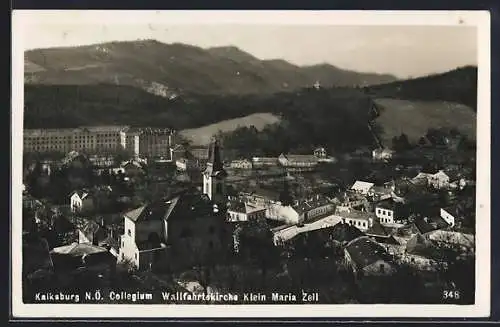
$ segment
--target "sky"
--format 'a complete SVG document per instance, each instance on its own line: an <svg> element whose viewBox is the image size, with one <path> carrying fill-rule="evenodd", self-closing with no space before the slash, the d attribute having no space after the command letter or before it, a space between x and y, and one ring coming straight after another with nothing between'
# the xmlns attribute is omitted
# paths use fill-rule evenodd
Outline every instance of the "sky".
<svg viewBox="0 0 500 327"><path fill-rule="evenodd" d="M350 26L300 23L272 24L267 21L263 24L237 23L207 24L189 23L175 24L156 19L150 21L142 19L125 22L121 20L91 20L82 16L76 16L71 19L62 20L52 19L32 19L24 22L22 35L25 50L40 48L94 44L103 42L144 39L153 39L166 43L180 42L205 48L219 46L235 46L261 59L283 59L298 65L308 65L328 63L341 68L364 72L389 73L401 78L414 77L447 71L465 65L477 65L477 28L470 25L365 25Z"/></svg>

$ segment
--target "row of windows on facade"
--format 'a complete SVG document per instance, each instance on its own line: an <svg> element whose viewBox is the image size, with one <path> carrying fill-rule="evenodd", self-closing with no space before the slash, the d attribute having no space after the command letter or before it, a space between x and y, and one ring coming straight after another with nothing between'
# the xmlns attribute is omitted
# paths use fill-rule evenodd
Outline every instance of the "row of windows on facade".
<svg viewBox="0 0 500 327"><path fill-rule="evenodd" d="M265 212L263 211L254 213L250 214L247 214L248 218L252 219L253 218L257 219L260 218L265 218ZM228 213L228 216L234 220L240 220L239 218L239 214L237 213ZM241 214L244 215L246 214ZM243 220L242 218L241 220Z"/></svg>
<svg viewBox="0 0 500 327"><path fill-rule="evenodd" d="M107 138L111 139L111 138L115 139L120 137L120 135L118 134L95 134L91 135L81 135L61 136L37 136L39 137L33 136L25 136L25 139L36 140L49 140L68 139L78 139L99 138Z"/></svg>
<svg viewBox="0 0 500 327"><path fill-rule="evenodd" d="M36 150L44 150L55 149L53 150L61 149L65 149L70 147L70 145L55 145L50 144L46 145L33 145L35 146L28 145L24 147L29 148ZM117 145L111 144L101 144L103 145L98 145L95 147L100 148L107 148L111 149L117 147ZM87 148L88 148L88 145L77 144L72 146L78 149Z"/></svg>
<svg viewBox="0 0 500 327"><path fill-rule="evenodd" d="M360 227L367 227L367 222L354 220L350 220L347 222L351 225L357 226Z"/></svg>
<svg viewBox="0 0 500 327"><path fill-rule="evenodd" d="M387 218L381 218L381 222L386 223L390 223L391 221L391 219Z"/></svg>
<svg viewBox="0 0 500 327"><path fill-rule="evenodd" d="M392 216L393 214L394 213L390 210L386 210L378 208L377 209L377 214L387 215L388 216Z"/></svg>
<svg viewBox="0 0 500 327"><path fill-rule="evenodd" d="M112 142L117 142L119 138L96 138L98 139L92 138L78 138L74 139L24 139L24 143L44 144L57 143L82 143L95 142L99 143Z"/></svg>

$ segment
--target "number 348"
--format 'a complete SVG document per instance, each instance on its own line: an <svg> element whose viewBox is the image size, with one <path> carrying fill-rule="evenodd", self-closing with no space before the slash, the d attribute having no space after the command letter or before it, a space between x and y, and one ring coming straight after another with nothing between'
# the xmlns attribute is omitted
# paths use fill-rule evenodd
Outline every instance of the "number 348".
<svg viewBox="0 0 500 327"><path fill-rule="evenodd" d="M460 292L456 290L447 290L443 291L443 299L460 299Z"/></svg>

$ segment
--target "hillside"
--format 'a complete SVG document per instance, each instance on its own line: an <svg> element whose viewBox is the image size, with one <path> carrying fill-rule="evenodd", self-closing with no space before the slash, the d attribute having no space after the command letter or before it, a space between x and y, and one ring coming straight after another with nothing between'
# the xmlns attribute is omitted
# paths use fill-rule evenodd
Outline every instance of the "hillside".
<svg viewBox="0 0 500 327"><path fill-rule="evenodd" d="M434 100L455 102L463 104L475 110L477 107L477 67L467 66L443 73L431 75L424 77L367 87L363 90L369 95L378 98L390 98L412 100Z"/></svg>
<svg viewBox="0 0 500 327"><path fill-rule="evenodd" d="M425 135L429 128L438 128L442 127L451 128L456 128L472 140L476 140L476 114L471 108L462 104L442 101L427 101L403 100L385 98L381 99L376 99L375 102L380 109L380 116L376 118L376 123L383 128L380 136L384 145L391 146L391 141L394 136L398 136L405 132L411 142L416 143L421 136Z"/></svg>
<svg viewBox="0 0 500 327"><path fill-rule="evenodd" d="M296 92L284 92L271 95L236 95L226 96L196 95L186 100L182 97L171 100L148 93L130 86L100 85L69 86L25 85L25 99L24 128L74 127L81 125L122 124L141 126L162 126L180 130L197 128L230 119L243 117L258 113L269 113L281 119L281 124L268 125L263 129L269 128L276 137L265 141L276 150L292 147L310 147L316 144L328 144L337 149L348 149L372 144L372 136L367 126L372 106L371 99L355 89L344 88L322 89L302 89ZM256 129L250 128L252 135L256 133Z"/></svg>
<svg viewBox="0 0 500 327"><path fill-rule="evenodd" d="M220 47L207 49L178 43L166 44L151 40L127 42L113 42L87 46L40 49L25 52L25 83L32 84L59 85L94 85L99 83L132 86L149 91L153 89L161 91L152 93L165 95L167 97L188 93L209 94L247 94L264 93L268 94L284 91L291 91L309 86L319 80L324 87L380 84L395 81L395 77L388 75L367 74L344 70L327 64L308 67L299 67L282 60L261 60L235 47Z"/></svg>
<svg viewBox="0 0 500 327"><path fill-rule="evenodd" d="M255 113L247 116L225 120L205 126L197 128L183 130L179 132L180 135L191 142L191 144L197 146L209 144L212 136L220 132L224 133L231 132L241 127L247 127L254 126L259 131L263 130L264 127L268 125L278 123L280 118L270 113Z"/></svg>

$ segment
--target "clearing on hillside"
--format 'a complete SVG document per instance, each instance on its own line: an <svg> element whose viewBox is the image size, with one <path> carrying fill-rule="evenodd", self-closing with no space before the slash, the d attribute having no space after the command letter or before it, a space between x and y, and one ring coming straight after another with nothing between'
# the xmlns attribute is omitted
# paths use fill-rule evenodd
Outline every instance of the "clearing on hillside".
<svg viewBox="0 0 500 327"><path fill-rule="evenodd" d="M405 132L411 142L417 142L420 137L426 134L428 128L437 128L442 127L449 128L454 127L466 135L472 140L476 140L476 113L469 107L465 105L456 103L441 101L420 101L382 98L374 100L382 109L379 116L376 121L383 129L383 133L381 139L384 145L390 147L394 136L398 136Z"/></svg>
<svg viewBox="0 0 500 327"><path fill-rule="evenodd" d="M216 134L220 131L225 132L229 132L241 127L249 127L253 125L259 131L268 125L278 123L281 119L277 116L270 113L258 113L238 118L225 120L198 128L183 130L179 132L181 136L192 142L192 145L196 146L200 146L209 144L212 136Z"/></svg>

